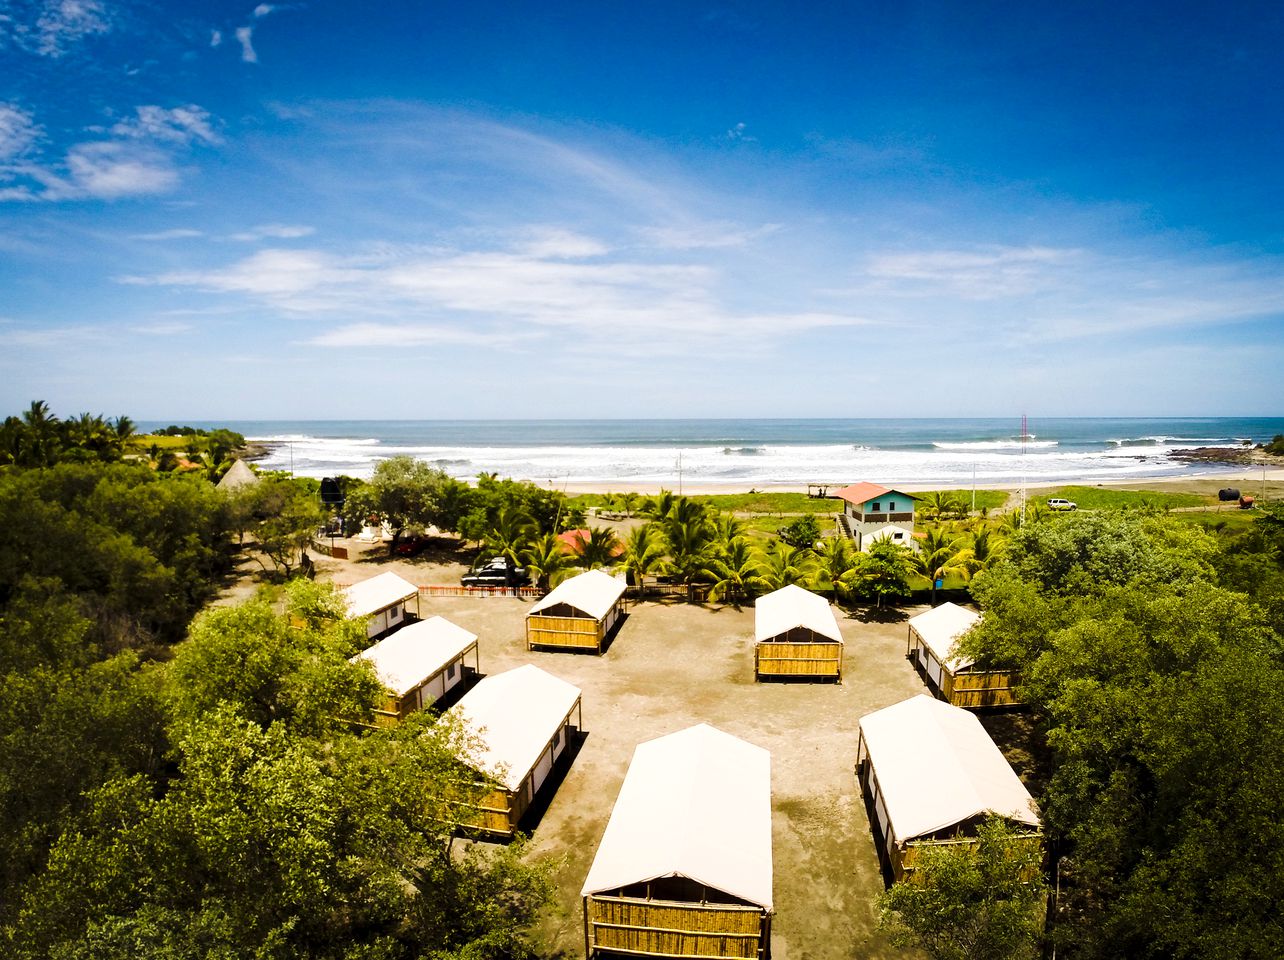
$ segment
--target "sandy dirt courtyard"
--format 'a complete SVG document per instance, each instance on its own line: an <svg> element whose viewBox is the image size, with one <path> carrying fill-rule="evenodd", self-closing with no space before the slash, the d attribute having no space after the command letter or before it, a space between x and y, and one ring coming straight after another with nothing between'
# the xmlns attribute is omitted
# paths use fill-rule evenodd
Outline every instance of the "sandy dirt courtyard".
<svg viewBox="0 0 1284 960"><path fill-rule="evenodd" d="M776 916L772 927L775 960L906 956L877 933L873 897L884 886L863 803L853 776L860 716L926 690L905 657L906 617L922 608L912 608L876 618L838 612L846 646L843 683L755 683L753 676L753 609L654 601L628 605L627 615L603 656L526 650L525 617L531 601L511 598L442 597L420 600L422 617L441 615L479 635L480 672L491 675L530 662L582 688L584 736L546 805L538 804L526 826L533 838L532 855L556 861L557 898L538 933L550 955L582 956L583 945L579 894L636 744L704 721L771 751ZM447 583L451 565L390 559L380 550L344 563L319 557L320 576L344 585L392 568L415 583Z"/></svg>

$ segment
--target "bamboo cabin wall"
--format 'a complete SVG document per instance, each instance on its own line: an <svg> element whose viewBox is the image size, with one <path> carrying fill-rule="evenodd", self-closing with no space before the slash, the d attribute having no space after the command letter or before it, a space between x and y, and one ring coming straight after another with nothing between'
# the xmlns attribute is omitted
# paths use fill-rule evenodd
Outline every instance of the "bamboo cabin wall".
<svg viewBox="0 0 1284 960"><path fill-rule="evenodd" d="M767 960L770 955L770 914L758 906L672 901L594 894L583 898L586 952L589 959L599 952L674 958L699 957L735 958Z"/></svg>
<svg viewBox="0 0 1284 960"><path fill-rule="evenodd" d="M547 783L557 762L566 750L576 726L571 723L571 716L581 709L579 699L550 738L533 767L528 771L517 789L511 791L491 783L491 789L474 802L455 804L455 823L464 829L481 831L503 837L512 837L517 831L518 825L535 798ZM476 785L485 786L484 781L475 781Z"/></svg>
<svg viewBox="0 0 1284 960"><path fill-rule="evenodd" d="M806 630L792 630L778 638L761 641L755 645L755 676L804 676L841 679L843 645ZM795 638L798 634L810 634L815 640Z"/></svg>
<svg viewBox="0 0 1284 960"><path fill-rule="evenodd" d="M1020 675L1011 671L988 671L967 667L953 673L947 665L940 662L915 629L910 627L911 646L909 656L921 668L929 686L938 697L956 706L967 708L975 708L1013 705L1022 703L1014 690Z"/></svg>
<svg viewBox="0 0 1284 960"><path fill-rule="evenodd" d="M588 649L600 652L611 616L601 621L578 614L563 603L538 613L528 615L526 620L528 649L537 646L561 647L576 649Z"/></svg>
<svg viewBox="0 0 1284 960"><path fill-rule="evenodd" d="M412 690L399 697L388 691L374 710L375 725L381 727L394 727L415 711L429 708L433 703L462 682L470 669L465 661L470 652L476 659L478 647L474 643Z"/></svg>

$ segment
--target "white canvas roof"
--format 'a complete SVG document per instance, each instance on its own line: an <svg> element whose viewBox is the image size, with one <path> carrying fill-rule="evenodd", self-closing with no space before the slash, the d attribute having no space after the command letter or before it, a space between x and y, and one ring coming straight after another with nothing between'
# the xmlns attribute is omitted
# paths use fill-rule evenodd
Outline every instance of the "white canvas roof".
<svg viewBox="0 0 1284 960"><path fill-rule="evenodd" d="M842 637L831 606L826 599L795 585L788 585L783 588L758 598L755 603L755 634L757 642L763 642L797 627L804 627L842 644Z"/></svg>
<svg viewBox="0 0 1284 960"><path fill-rule="evenodd" d="M889 818L892 838L899 843L947 828L975 816L990 812L1036 828L1040 823L1035 802L974 714L924 694L861 717L860 727Z"/></svg>
<svg viewBox="0 0 1284 960"><path fill-rule="evenodd" d="M348 607L349 616L354 618L373 615L404 600L416 597L418 588L394 573L387 572L344 588L342 592Z"/></svg>
<svg viewBox="0 0 1284 960"><path fill-rule="evenodd" d="M950 602L946 602L937 607L911 618L908 623L918 634L937 659L953 671L971 666L974 661L970 659L954 656L953 649L957 640L982 618L979 614Z"/></svg>
<svg viewBox="0 0 1284 960"><path fill-rule="evenodd" d="M533 665L526 665L484 678L447 713L461 717L466 727L484 742L476 759L479 770L500 780L508 790L516 790L535 765L546 747L580 698L581 689Z"/></svg>
<svg viewBox="0 0 1284 960"><path fill-rule="evenodd" d="M762 907L772 910L772 838L769 752L703 723L638 745L581 893L588 895L673 875L687 878Z"/></svg>
<svg viewBox="0 0 1284 960"><path fill-rule="evenodd" d="M547 595L532 606L528 614L534 614L558 604L564 603L598 620L603 619L625 591L624 578L616 577L599 570L591 570L562 582Z"/></svg>
<svg viewBox="0 0 1284 960"><path fill-rule="evenodd" d="M353 661L364 659L372 663L380 680L388 690L399 697L417 688L476 643L477 636L438 615L426 620L410 624L353 657Z"/></svg>

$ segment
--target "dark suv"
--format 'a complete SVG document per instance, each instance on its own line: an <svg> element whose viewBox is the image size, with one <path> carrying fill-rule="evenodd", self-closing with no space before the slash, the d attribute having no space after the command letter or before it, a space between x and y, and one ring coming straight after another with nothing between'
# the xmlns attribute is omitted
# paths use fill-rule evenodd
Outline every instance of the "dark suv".
<svg viewBox="0 0 1284 960"><path fill-rule="evenodd" d="M525 585L528 581L528 574L525 568L515 566L507 557L498 557L482 562L461 578L462 586L516 587Z"/></svg>

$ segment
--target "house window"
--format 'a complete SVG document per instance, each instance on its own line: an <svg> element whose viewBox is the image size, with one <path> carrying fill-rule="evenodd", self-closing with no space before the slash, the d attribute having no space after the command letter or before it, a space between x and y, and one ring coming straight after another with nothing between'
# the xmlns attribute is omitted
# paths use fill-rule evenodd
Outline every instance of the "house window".
<svg viewBox="0 0 1284 960"><path fill-rule="evenodd" d="M446 677L449 680L454 678L456 669L456 663L453 662L447 666Z"/></svg>
<svg viewBox="0 0 1284 960"><path fill-rule="evenodd" d="M556 732L552 741L554 749L560 747L562 734L562 730L560 727Z"/></svg>
<svg viewBox="0 0 1284 960"><path fill-rule="evenodd" d="M888 506L888 511L895 511L896 507L894 501L889 501Z"/></svg>
<svg viewBox="0 0 1284 960"><path fill-rule="evenodd" d="M881 512L881 501L875 501L872 508L874 512Z"/></svg>
<svg viewBox="0 0 1284 960"><path fill-rule="evenodd" d="M904 533L898 532L894 534L894 539L899 540L903 539L903 534Z"/></svg>

